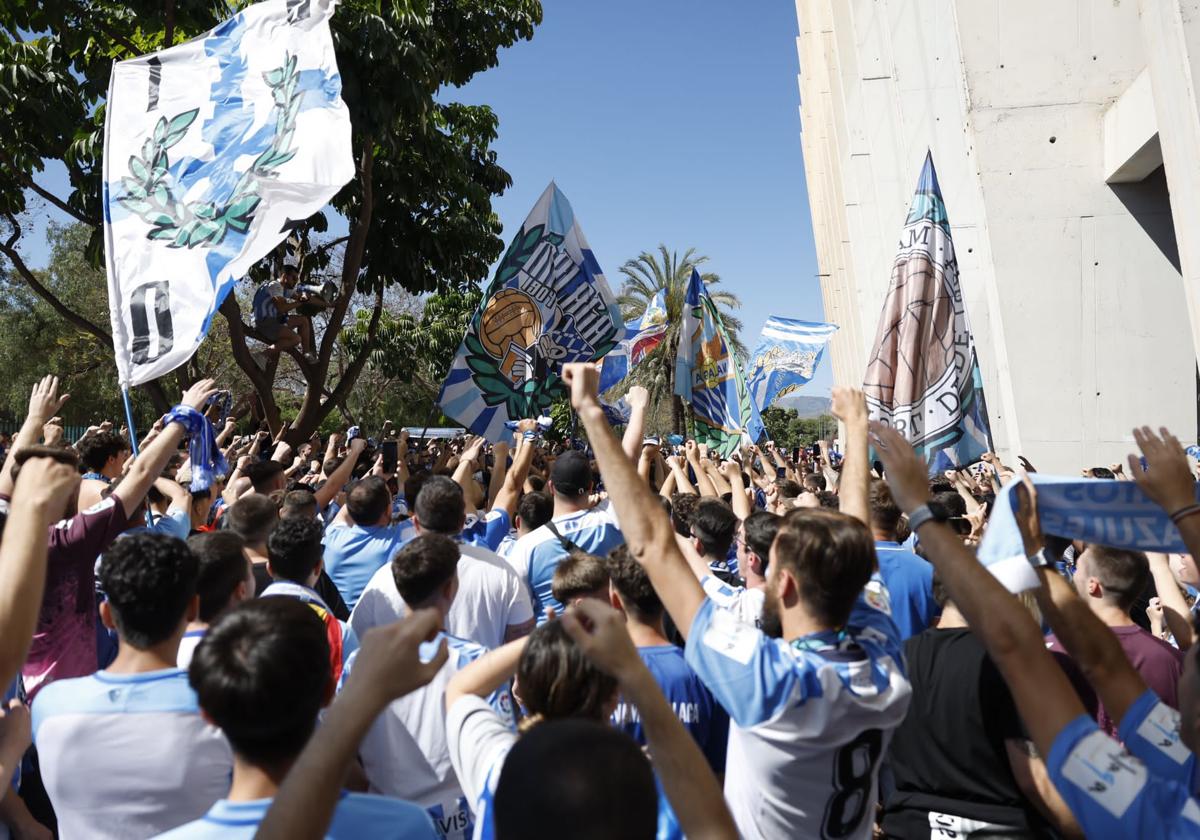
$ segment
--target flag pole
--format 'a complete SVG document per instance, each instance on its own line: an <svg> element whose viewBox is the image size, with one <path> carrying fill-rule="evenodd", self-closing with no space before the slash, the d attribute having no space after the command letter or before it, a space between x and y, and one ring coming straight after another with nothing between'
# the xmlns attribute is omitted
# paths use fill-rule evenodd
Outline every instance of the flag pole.
<svg viewBox="0 0 1200 840"><path fill-rule="evenodd" d="M134 421L129 391L127 387L122 387L121 390L132 455L136 457L139 453L139 449L136 428Z"/></svg>

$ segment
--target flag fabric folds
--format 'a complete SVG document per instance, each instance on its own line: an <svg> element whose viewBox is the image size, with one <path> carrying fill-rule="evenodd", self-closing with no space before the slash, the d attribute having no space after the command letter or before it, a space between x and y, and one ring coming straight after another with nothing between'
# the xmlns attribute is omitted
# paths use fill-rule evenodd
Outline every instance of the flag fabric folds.
<svg viewBox="0 0 1200 840"><path fill-rule="evenodd" d="M624 335L619 308L565 196L552 182L540 197L507 250L465 335L437 401L445 414L492 442L505 438L505 422L540 415L566 390L560 376L563 364L598 360L615 347Z"/></svg>
<svg viewBox="0 0 1200 840"><path fill-rule="evenodd" d="M625 378L633 367L663 341L667 330L667 315L665 297L665 290L659 290L640 318L625 322L623 340L604 358L599 387L600 392L604 393Z"/></svg>
<svg viewBox="0 0 1200 840"><path fill-rule="evenodd" d="M749 388L756 404L763 411L777 400L792 394L812 379L827 342L838 329L836 325L770 316L764 325L759 343L753 354L749 369Z"/></svg>
<svg viewBox="0 0 1200 840"><path fill-rule="evenodd" d="M675 393L690 405L694 426L692 437L699 443L706 444L725 458L733 454L743 442L755 443L765 432L758 409L750 395L744 373L734 353L725 328L715 305L705 289L698 271L694 268L685 299L675 370Z"/></svg>
<svg viewBox="0 0 1200 840"><path fill-rule="evenodd" d="M341 98L341 84L329 27L334 0L265 0L246 9L209 32L182 45L114 64L106 106L103 190L106 259L114 346L121 385L129 387L163 375L189 360L205 337L215 312L238 278L286 237L291 223L316 213L354 175L349 114Z"/></svg>
<svg viewBox="0 0 1200 840"><path fill-rule="evenodd" d="M903 232L863 386L871 418L895 427L927 461L931 474L977 461L992 445L980 372L961 291L950 227L931 155L927 155Z"/></svg>

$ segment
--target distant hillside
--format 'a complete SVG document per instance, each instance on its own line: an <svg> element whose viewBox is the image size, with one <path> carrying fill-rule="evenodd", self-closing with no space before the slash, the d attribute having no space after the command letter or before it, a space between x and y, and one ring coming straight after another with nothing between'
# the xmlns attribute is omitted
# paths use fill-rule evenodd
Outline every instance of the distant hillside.
<svg viewBox="0 0 1200 840"><path fill-rule="evenodd" d="M791 395L778 400L775 404L776 406L795 409L801 418L815 418L830 412L831 404L831 398L803 395Z"/></svg>

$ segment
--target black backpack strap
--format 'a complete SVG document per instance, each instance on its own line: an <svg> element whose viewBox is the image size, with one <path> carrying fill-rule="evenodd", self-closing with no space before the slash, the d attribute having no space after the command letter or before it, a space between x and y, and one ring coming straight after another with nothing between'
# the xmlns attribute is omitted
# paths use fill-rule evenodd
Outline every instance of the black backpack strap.
<svg viewBox="0 0 1200 840"><path fill-rule="evenodd" d="M551 519L545 525L558 540L563 549L569 553L575 550L583 551L577 544L562 534Z"/></svg>

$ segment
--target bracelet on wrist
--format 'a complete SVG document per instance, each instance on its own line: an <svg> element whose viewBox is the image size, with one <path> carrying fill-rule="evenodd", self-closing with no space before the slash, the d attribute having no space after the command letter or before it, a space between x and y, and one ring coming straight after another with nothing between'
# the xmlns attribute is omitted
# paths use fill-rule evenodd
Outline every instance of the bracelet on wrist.
<svg viewBox="0 0 1200 840"><path fill-rule="evenodd" d="M1191 516L1200 513L1200 503L1195 503L1183 507L1170 514L1169 517L1173 523L1177 524L1183 519Z"/></svg>
<svg viewBox="0 0 1200 840"><path fill-rule="evenodd" d="M923 503L908 514L908 522L909 528L912 532L916 532L921 526L937 518L927 503Z"/></svg>

